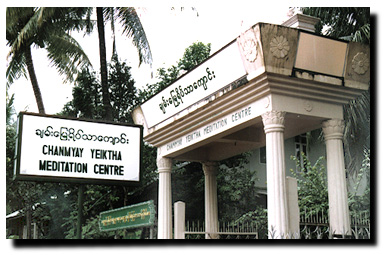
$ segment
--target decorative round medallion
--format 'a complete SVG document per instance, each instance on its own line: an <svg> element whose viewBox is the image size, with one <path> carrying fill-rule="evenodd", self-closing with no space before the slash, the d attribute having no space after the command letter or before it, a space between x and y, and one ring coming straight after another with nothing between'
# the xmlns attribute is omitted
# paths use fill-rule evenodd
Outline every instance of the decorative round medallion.
<svg viewBox="0 0 388 255"><path fill-rule="evenodd" d="M264 104L265 108L268 108L270 105L270 97L268 96L263 100L265 100Z"/></svg>
<svg viewBox="0 0 388 255"><path fill-rule="evenodd" d="M369 60L368 55L362 52L358 52L353 58L352 63L352 68L356 73L361 75L366 73L368 71L370 63Z"/></svg>
<svg viewBox="0 0 388 255"><path fill-rule="evenodd" d="M270 50L273 55L277 58L284 58L288 53L290 49L290 47L288 41L285 37L281 36L277 36L273 38L270 43Z"/></svg>
<svg viewBox="0 0 388 255"><path fill-rule="evenodd" d="M307 112L311 112L313 109L313 105L311 101L307 100L306 100L303 102L304 108Z"/></svg>
<svg viewBox="0 0 388 255"><path fill-rule="evenodd" d="M247 39L243 44L243 53L247 61L252 62L253 62L256 60L257 56L257 42L253 39Z"/></svg>

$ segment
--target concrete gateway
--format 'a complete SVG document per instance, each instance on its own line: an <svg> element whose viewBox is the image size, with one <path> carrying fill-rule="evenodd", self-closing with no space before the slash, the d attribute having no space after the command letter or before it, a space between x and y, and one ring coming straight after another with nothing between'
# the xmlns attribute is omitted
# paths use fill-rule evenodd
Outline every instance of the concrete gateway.
<svg viewBox="0 0 388 255"><path fill-rule="evenodd" d="M316 19L298 13L292 24L284 23L295 28L263 23L259 23L253 26L201 64L132 112L135 123L144 126L144 140L158 148L159 195L158 208L158 238L172 238L172 220L171 177L172 160L202 162L205 178L205 218L206 232L217 232L218 215L216 185L217 162L243 152L266 146L266 171L268 215L268 228L285 235L295 231L294 219L299 220L294 208L295 202L290 194L285 173L284 140L321 127L325 135L329 200L330 228L338 234L344 234L350 231L350 221L347 199L343 146L342 140L344 128L342 107L369 88L370 76L369 60L370 52L369 46L351 42L346 42L315 35L303 28L313 29ZM298 17L304 18L298 21Z"/></svg>

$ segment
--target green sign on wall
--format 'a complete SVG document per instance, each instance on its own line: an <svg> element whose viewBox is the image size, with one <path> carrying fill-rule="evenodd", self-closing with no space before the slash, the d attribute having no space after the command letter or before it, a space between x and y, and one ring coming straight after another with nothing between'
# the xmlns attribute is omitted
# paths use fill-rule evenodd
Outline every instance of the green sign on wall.
<svg viewBox="0 0 388 255"><path fill-rule="evenodd" d="M99 226L101 231L107 231L128 228L142 227L149 226L154 224L155 214L154 202L152 200L145 202L112 210L101 212L100 215Z"/></svg>

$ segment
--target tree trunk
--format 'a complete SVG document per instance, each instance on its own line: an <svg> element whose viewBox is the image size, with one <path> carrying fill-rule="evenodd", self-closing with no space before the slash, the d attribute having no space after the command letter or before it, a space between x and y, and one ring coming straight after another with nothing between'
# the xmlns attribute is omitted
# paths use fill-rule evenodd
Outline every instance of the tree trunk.
<svg viewBox="0 0 388 255"><path fill-rule="evenodd" d="M32 55L30 46L29 45L26 49L25 56L26 54L26 60L27 68L31 82L36 100L37 105L39 113L41 114L45 114L45 111L42 97L35 72L33 63L32 59ZM27 239L31 239L31 231L32 215L31 206L29 202L27 202L26 220L27 232Z"/></svg>
<svg viewBox="0 0 388 255"><path fill-rule="evenodd" d="M31 82L35 97L39 113L44 114L45 114L45 111L42 97L35 72L33 63L32 58L31 49L29 45L26 49L26 60L27 68Z"/></svg>
<svg viewBox="0 0 388 255"><path fill-rule="evenodd" d="M103 97L104 113L104 119L109 120L113 120L112 113L112 108L110 102L110 97L108 87L107 66L106 55L105 38L104 27L104 23L103 12L102 7L96 7L97 15L97 22L99 41L100 59L101 77L102 93Z"/></svg>

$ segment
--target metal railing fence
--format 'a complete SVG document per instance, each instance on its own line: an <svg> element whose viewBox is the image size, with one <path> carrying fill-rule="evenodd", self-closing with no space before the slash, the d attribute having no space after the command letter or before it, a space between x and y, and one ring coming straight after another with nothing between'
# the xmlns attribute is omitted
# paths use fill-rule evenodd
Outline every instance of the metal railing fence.
<svg viewBox="0 0 388 255"><path fill-rule="evenodd" d="M259 227L257 224L245 222L245 223L220 222L218 225L218 232L205 232L205 222L201 221L186 222L185 239L203 239L207 237L210 239L259 239L259 230L258 232Z"/></svg>
<svg viewBox="0 0 388 255"><path fill-rule="evenodd" d="M302 216L300 223L300 233L294 233L284 236L280 236L280 238L301 239L332 239L336 238L357 239L371 239L370 228L370 223L369 214L365 213L362 213L355 216L351 217L351 233L347 233L345 235L333 233L330 229L328 217L323 217L322 214L310 215L307 217ZM203 239L207 237L209 238L226 239L257 239L278 238L278 237L275 231L267 231L267 226L261 226L253 222L220 222L218 225L218 232L205 232L205 223L202 221L187 221L185 228L185 239Z"/></svg>

